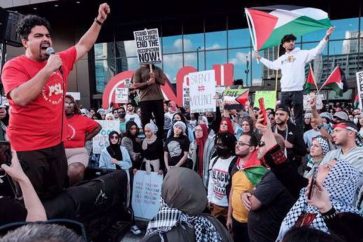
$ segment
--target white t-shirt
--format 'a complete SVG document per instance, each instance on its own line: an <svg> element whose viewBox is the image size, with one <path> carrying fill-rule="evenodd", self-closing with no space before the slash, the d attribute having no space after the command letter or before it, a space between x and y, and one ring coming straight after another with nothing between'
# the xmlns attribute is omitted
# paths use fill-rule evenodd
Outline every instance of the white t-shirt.
<svg viewBox="0 0 363 242"><path fill-rule="evenodd" d="M210 162L210 166L214 165L210 169L209 175L208 192L208 201L216 205L224 207L228 207L228 200L226 191L227 185L231 182L231 178L228 170L232 161L236 156L232 156L227 159L217 158L213 158ZM214 159L218 159L215 163Z"/></svg>

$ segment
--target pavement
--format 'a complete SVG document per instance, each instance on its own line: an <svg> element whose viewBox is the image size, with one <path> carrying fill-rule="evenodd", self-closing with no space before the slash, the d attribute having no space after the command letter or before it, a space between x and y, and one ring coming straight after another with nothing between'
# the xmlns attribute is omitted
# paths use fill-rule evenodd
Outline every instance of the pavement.
<svg viewBox="0 0 363 242"><path fill-rule="evenodd" d="M123 238L122 238L120 242L133 242L140 241L144 236L146 232L147 223L145 222L140 221L136 221L136 224L142 232L140 235L134 235L131 231L127 232Z"/></svg>

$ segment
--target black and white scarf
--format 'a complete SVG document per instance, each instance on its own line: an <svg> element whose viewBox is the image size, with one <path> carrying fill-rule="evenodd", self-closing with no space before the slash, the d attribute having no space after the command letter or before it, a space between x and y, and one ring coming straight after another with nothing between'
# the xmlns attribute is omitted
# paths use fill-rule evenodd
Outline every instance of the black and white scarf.
<svg viewBox="0 0 363 242"><path fill-rule="evenodd" d="M323 185L328 191L332 205L335 208L337 212L346 212L359 213L357 209L353 205L354 198L360 179L360 175L358 171L345 161L341 161L336 161L336 163L325 179ZM307 188L303 188L300 192L299 198L290 210L282 222L278 239L282 239L284 235L290 228L294 226L300 215L304 213L313 213L317 214L316 218L312 222L311 226L324 232L328 232L328 229L318 209L312 206L307 203L307 198L305 194Z"/></svg>
<svg viewBox="0 0 363 242"><path fill-rule="evenodd" d="M187 226L191 228L194 228L196 240L198 242L207 242L211 241L216 242L221 242L222 238L215 227L206 217L202 216L190 216L175 208L170 208L161 198L161 206L159 210L157 215L149 222L146 234L147 235L159 234L161 241L164 241L162 234L167 232L178 225L183 227Z"/></svg>

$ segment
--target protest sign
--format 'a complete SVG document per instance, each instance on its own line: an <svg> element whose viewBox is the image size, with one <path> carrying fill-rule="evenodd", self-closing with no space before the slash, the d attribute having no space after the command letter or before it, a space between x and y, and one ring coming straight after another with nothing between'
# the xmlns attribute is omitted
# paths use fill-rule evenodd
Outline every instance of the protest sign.
<svg viewBox="0 0 363 242"><path fill-rule="evenodd" d="M100 154L103 149L109 145L109 133L112 131L116 131L120 134L120 124L118 120L96 120L102 127L101 131L92 139L93 147L93 153L96 154Z"/></svg>
<svg viewBox="0 0 363 242"><path fill-rule="evenodd" d="M115 103L128 103L129 95L129 89L127 88L116 88L115 93Z"/></svg>
<svg viewBox="0 0 363 242"><path fill-rule="evenodd" d="M188 74L189 82L189 97L190 111L191 113L206 112L216 112L216 102L215 97L216 91L215 70L206 70L208 71L195 72Z"/></svg>
<svg viewBox="0 0 363 242"><path fill-rule="evenodd" d="M161 188L163 180L163 176L158 174L157 172L152 172L148 173L145 171L138 170L134 177L133 183L132 206L134 213L135 217L149 220L155 216L160 208Z"/></svg>
<svg viewBox="0 0 363 242"><path fill-rule="evenodd" d="M80 99L80 92L67 92L66 95L70 95L71 96L77 101L81 100Z"/></svg>
<svg viewBox="0 0 363 242"><path fill-rule="evenodd" d="M359 107L362 111L363 105L362 107L363 97L363 71L361 71L356 73L357 89L357 93L359 100Z"/></svg>
<svg viewBox="0 0 363 242"><path fill-rule="evenodd" d="M224 109L229 110L234 109L238 110L242 109L242 105L236 101L236 98L240 96L243 93L247 91L247 89L239 88L235 88L231 87L233 88L225 89L223 93Z"/></svg>
<svg viewBox="0 0 363 242"><path fill-rule="evenodd" d="M136 44L137 50L138 59L140 64L146 64L161 63L162 61L160 42L159 36L157 27L156 29L146 29L138 31L133 31Z"/></svg>
<svg viewBox="0 0 363 242"><path fill-rule="evenodd" d="M264 98L265 108L270 108L275 109L276 105L276 92L274 91L256 91L254 101L254 107L259 107L258 99L262 97Z"/></svg>
<svg viewBox="0 0 363 242"><path fill-rule="evenodd" d="M310 93L309 95L304 95L303 100L303 107L305 111L310 111L311 109L310 101L311 97ZM317 95L316 96L316 107L319 111L320 110L323 108L323 104L322 100L324 99L324 95L323 94L319 94Z"/></svg>

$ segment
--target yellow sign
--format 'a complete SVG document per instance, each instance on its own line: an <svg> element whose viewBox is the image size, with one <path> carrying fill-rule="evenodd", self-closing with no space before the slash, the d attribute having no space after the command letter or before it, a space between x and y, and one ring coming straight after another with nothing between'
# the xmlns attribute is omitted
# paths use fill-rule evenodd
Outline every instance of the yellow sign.
<svg viewBox="0 0 363 242"><path fill-rule="evenodd" d="M258 99L262 97L264 98L265 108L270 108L275 109L276 105L276 92L274 91L256 91L254 101L254 107L258 107Z"/></svg>

